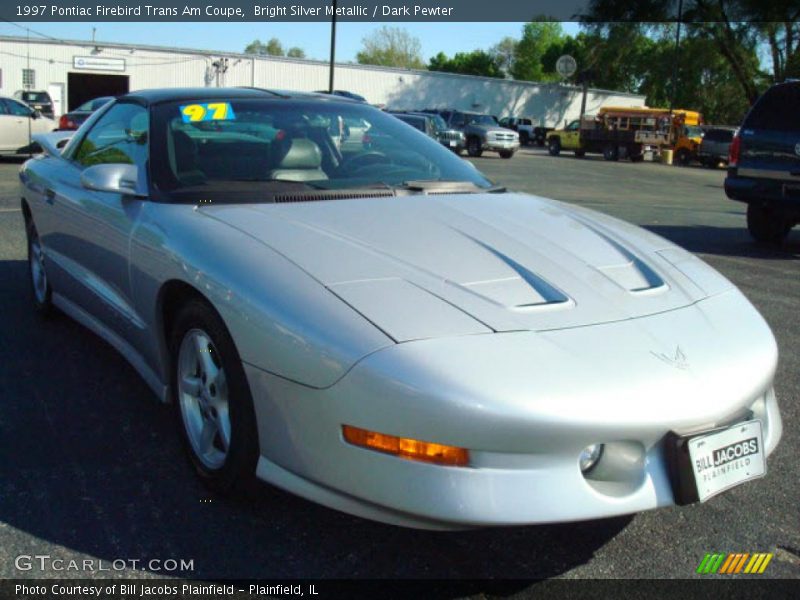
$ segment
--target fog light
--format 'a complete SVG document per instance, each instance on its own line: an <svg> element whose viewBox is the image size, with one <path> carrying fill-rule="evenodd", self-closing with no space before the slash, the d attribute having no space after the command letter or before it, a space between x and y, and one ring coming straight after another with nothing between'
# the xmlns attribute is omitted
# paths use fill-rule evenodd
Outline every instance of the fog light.
<svg viewBox="0 0 800 600"><path fill-rule="evenodd" d="M407 459L451 466L466 466L469 461L469 455L466 449L390 435L371 431L343 424L342 429L344 439L351 444Z"/></svg>
<svg viewBox="0 0 800 600"><path fill-rule="evenodd" d="M597 463L602 455L604 446L603 444L594 444L587 447L581 452L579 460L579 465L582 472L586 473L592 469Z"/></svg>

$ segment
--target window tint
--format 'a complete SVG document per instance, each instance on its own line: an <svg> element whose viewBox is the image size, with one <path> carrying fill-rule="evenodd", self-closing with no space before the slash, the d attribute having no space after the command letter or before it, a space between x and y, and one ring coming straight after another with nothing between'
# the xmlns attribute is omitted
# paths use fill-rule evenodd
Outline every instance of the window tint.
<svg viewBox="0 0 800 600"><path fill-rule="evenodd" d="M800 113L798 109L800 105L800 84L783 84L774 87L767 91L759 100L748 116L744 127L750 129L758 129L780 131L800 131Z"/></svg>
<svg viewBox="0 0 800 600"><path fill-rule="evenodd" d="M146 109L136 104L117 104L99 119L80 143L73 156L73 160L85 167L98 164L134 164L143 167L147 159L148 137L148 117Z"/></svg>
<svg viewBox="0 0 800 600"><path fill-rule="evenodd" d="M6 102L8 108L8 112L12 115L17 116L21 116L28 117L32 112L30 108L18 102L8 99L4 101Z"/></svg>

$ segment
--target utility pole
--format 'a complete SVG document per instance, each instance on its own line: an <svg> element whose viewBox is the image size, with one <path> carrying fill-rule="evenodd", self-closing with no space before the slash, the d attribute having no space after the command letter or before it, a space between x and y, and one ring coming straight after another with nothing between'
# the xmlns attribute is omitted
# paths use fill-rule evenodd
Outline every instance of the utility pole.
<svg viewBox="0 0 800 600"><path fill-rule="evenodd" d="M682 19L682 12L683 0L678 0L678 12L675 47L675 58L673 64L672 86L670 101L670 117L674 109L677 93L679 69L680 47L680 42Z"/></svg>
<svg viewBox="0 0 800 600"><path fill-rule="evenodd" d="M331 26L331 40L330 55L329 78L329 92L332 94L334 90L334 80L335 58L336 22L337 0L332 0L332 4L333 10Z"/></svg>

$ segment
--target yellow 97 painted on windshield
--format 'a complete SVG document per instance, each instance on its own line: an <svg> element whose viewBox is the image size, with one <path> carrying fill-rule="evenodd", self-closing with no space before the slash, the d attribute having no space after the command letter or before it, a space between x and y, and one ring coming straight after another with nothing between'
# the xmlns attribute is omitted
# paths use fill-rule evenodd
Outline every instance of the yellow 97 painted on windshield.
<svg viewBox="0 0 800 600"><path fill-rule="evenodd" d="M234 112L230 103L224 102L214 102L210 103L200 103L181 106L180 111L184 123L219 120L233 120L236 118Z"/></svg>

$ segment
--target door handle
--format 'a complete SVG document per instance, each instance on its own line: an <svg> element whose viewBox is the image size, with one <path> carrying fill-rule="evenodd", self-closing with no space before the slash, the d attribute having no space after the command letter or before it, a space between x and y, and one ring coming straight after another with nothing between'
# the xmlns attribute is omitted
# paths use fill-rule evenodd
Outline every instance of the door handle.
<svg viewBox="0 0 800 600"><path fill-rule="evenodd" d="M46 201L48 204L53 204L55 199L56 195L55 191L49 188L48 187L45 191Z"/></svg>

